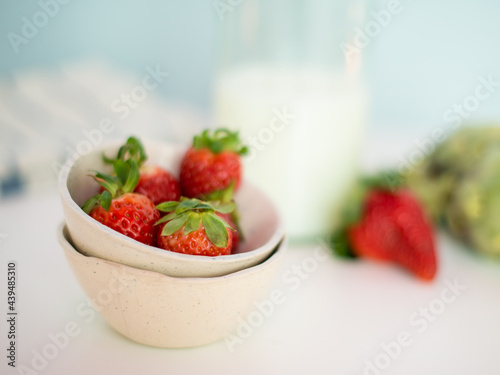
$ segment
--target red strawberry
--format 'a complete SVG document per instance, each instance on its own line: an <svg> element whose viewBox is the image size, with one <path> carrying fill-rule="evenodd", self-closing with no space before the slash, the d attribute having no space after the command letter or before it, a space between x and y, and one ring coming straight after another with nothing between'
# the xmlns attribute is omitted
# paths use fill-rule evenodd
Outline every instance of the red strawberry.
<svg viewBox="0 0 500 375"><path fill-rule="evenodd" d="M178 201L180 198L180 186L178 181L172 174L157 166L149 165L144 165L140 170L140 179L138 184L134 191L144 195L151 199L155 205L157 205L163 202L172 201Z"/></svg>
<svg viewBox="0 0 500 375"><path fill-rule="evenodd" d="M172 174L160 167L155 165L143 165L147 158L144 148L140 140L135 137L129 137L124 145L119 148L115 159L111 159L104 156L104 161L112 165L134 159L140 167L140 179L134 191L150 198L155 205L164 202L180 199L180 186L178 181Z"/></svg>
<svg viewBox="0 0 500 375"><path fill-rule="evenodd" d="M360 190L360 194L351 202L350 213L357 212L357 218L351 217L348 223L340 230L335 239L335 250L338 254L358 256L397 263L423 280L433 280L437 271L437 261L433 228L422 207L410 190L403 188L398 188L392 192L380 186Z"/></svg>
<svg viewBox="0 0 500 375"><path fill-rule="evenodd" d="M160 228L157 238L157 246L164 249L179 253L195 255L211 256L212 257L222 255L227 255L231 254L232 244L232 236L230 231L229 234L229 238L226 247L217 247L211 243L206 233L204 225L202 225L196 230L186 235L181 229L170 235L164 236L160 234L166 224L165 222Z"/></svg>
<svg viewBox="0 0 500 375"><path fill-rule="evenodd" d="M159 211L155 207L152 201L143 195L134 193L127 193L112 200L111 205L108 211L101 205L97 205L90 211L89 215L112 229L138 241L148 245L155 245L155 230L154 225L160 217Z"/></svg>
<svg viewBox="0 0 500 375"><path fill-rule="evenodd" d="M236 191L241 183L242 168L240 160L240 155L244 155L248 151L246 147L242 147L237 132L233 133L225 129L218 129L211 135L207 129L200 135L194 137L193 146L188 150L181 163L180 181L182 194L188 197L196 197L226 188L234 181Z"/></svg>
<svg viewBox="0 0 500 375"><path fill-rule="evenodd" d="M227 255L231 253L232 243L232 234L229 225L217 215L231 212L234 208L234 204L219 204L216 202L204 202L197 199L191 199L178 202L166 202L159 205L158 209L164 212L171 212L156 223L161 225L157 233L157 246L166 250L186 254L209 256Z"/></svg>
<svg viewBox="0 0 500 375"><path fill-rule="evenodd" d="M102 192L92 197L83 205L82 209L93 218L105 225L116 231L143 243L149 245L154 245L155 241L155 229L154 225L160 217L160 214L151 200L143 195L135 193L131 193L135 188L139 180L138 163L133 159L125 161L119 161L113 164L115 170L116 176L111 176L99 173L92 177L105 189Z"/></svg>

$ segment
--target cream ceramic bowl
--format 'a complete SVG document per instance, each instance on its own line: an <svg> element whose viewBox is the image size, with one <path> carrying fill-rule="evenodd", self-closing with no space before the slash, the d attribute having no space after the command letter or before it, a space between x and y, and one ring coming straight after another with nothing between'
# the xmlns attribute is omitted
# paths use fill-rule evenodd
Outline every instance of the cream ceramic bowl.
<svg viewBox="0 0 500 375"><path fill-rule="evenodd" d="M107 227L90 217L80 208L87 199L98 192L99 186L89 175L91 170L110 172L110 166L103 163L102 158L103 151L109 156L114 156L121 142L103 146L67 164L62 168L59 179L59 188L65 217L71 239L80 252L86 255L112 261L133 267L157 272L173 277L211 277L229 274L258 264L267 258L285 235L277 212L272 202L260 191L244 181L235 197L241 214L241 226L246 238L237 254L214 257L188 255L167 251L140 243ZM144 142L149 162L163 167L178 177L181 161L186 149L182 147L152 142Z"/></svg>
<svg viewBox="0 0 500 375"><path fill-rule="evenodd" d="M130 267L118 263L84 255L78 252L70 242L67 227L62 224L58 229L57 236L68 262L81 286L95 308L112 327L123 335L136 342L157 347L176 348L200 346L219 340L230 334L237 334L238 325L253 310L265 293L276 274L284 254L286 246L285 238L267 260L256 266L224 276L209 278L176 278L153 272Z"/></svg>

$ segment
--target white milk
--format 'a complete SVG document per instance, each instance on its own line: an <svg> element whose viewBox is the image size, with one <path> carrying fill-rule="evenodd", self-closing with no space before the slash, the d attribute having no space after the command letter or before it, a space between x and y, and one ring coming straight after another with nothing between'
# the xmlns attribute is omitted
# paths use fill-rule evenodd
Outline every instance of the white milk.
<svg viewBox="0 0 500 375"><path fill-rule="evenodd" d="M287 230L292 239L310 239L314 236L328 234L337 223L339 207L357 171L361 140L366 114L366 95L363 87L345 76L312 70L288 70L250 66L222 74L216 84L214 115L216 125L239 130L243 140L251 149L251 153L245 162L245 178L265 191L272 199L280 211Z"/></svg>

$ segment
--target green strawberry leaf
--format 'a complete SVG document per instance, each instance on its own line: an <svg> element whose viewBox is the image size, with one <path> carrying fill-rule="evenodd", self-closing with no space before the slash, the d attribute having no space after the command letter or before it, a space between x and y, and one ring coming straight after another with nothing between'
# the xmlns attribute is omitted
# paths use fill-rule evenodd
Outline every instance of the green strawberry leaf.
<svg viewBox="0 0 500 375"><path fill-rule="evenodd" d="M97 194L87 200L82 207L82 209L85 213L90 214L90 213L95 206L99 203L101 196L101 194Z"/></svg>
<svg viewBox="0 0 500 375"><path fill-rule="evenodd" d="M170 220L171 220L178 216L177 215L175 212L171 212L171 213L163 217L156 222L155 225L158 225Z"/></svg>
<svg viewBox="0 0 500 375"><path fill-rule="evenodd" d="M100 198L100 203L103 208L107 211L109 211L111 204L112 200L112 196L110 192L106 190L102 192Z"/></svg>
<svg viewBox="0 0 500 375"><path fill-rule="evenodd" d="M177 207L180 203L176 201L167 201L169 202L164 202L157 205L156 207L159 211L166 212L170 212L175 211Z"/></svg>
<svg viewBox="0 0 500 375"><path fill-rule="evenodd" d="M232 180L230 184L225 188L220 190L218 190L202 195L202 200L207 201L219 201L223 203L228 203L232 201L234 197L234 193L236 185L236 180Z"/></svg>
<svg viewBox="0 0 500 375"><path fill-rule="evenodd" d="M201 135L198 135L194 136L193 141L193 146L195 149L210 148L209 145L209 130L207 129L203 131Z"/></svg>
<svg viewBox="0 0 500 375"><path fill-rule="evenodd" d="M107 157L105 153L102 154L102 159L104 163L109 164L113 164L116 159Z"/></svg>
<svg viewBox="0 0 500 375"><path fill-rule="evenodd" d="M196 135L193 139L193 148L198 150L206 147L216 154L226 151L230 151L242 155L248 154L248 148L242 145L239 136L238 132L232 132L229 130L224 128L220 128L211 133L209 129L204 130L201 135Z"/></svg>
<svg viewBox="0 0 500 375"><path fill-rule="evenodd" d="M140 176L139 167L138 162L134 159L129 159L127 163L130 167L129 173L122 189L124 193L126 193L133 192L139 182Z"/></svg>
<svg viewBox="0 0 500 375"><path fill-rule="evenodd" d="M366 195L368 191L367 187L362 184L356 183L351 189L349 195L344 202L344 206L342 211L342 215L343 223L345 226L357 223L361 218L364 207L364 202Z"/></svg>
<svg viewBox="0 0 500 375"><path fill-rule="evenodd" d="M207 194L201 197L203 200L210 201L216 210L225 214L216 206L221 204L213 201L218 201L222 203L234 203L234 208L231 212L231 218L235 225L240 237L241 241L244 241L245 237L240 225L239 226L240 215L238 209L234 200L234 192L236 185L236 180L232 180L230 185L224 189L218 190Z"/></svg>
<svg viewBox="0 0 500 375"><path fill-rule="evenodd" d="M129 151L132 157L135 157L138 162L139 165L141 165L147 160L147 156L145 152L144 148L141 142L138 138L131 136L127 141L130 147Z"/></svg>
<svg viewBox="0 0 500 375"><path fill-rule="evenodd" d="M189 218L185 226L184 230L184 234L187 235L192 232L198 229L199 229L200 225L202 221L201 215L197 213L189 213Z"/></svg>
<svg viewBox="0 0 500 375"><path fill-rule="evenodd" d="M211 203L205 202L200 201L196 206L195 209L200 210L204 210L213 212L214 210L214 209Z"/></svg>
<svg viewBox="0 0 500 375"><path fill-rule="evenodd" d="M189 218L189 215L185 214L181 214L181 215L173 219L166 224L163 229L161 235L166 236L170 235L176 232L182 228Z"/></svg>
<svg viewBox="0 0 500 375"><path fill-rule="evenodd" d="M191 199L189 200L185 200L178 204L179 205L175 208L175 212L178 214L180 214L184 212L192 209L197 207L197 205L201 202L195 199Z"/></svg>
<svg viewBox="0 0 500 375"><path fill-rule="evenodd" d="M340 228L337 232L333 234L329 240L330 247L335 255L342 258L356 258L356 256L353 252L351 246L350 248L348 236L346 228Z"/></svg>
<svg viewBox="0 0 500 375"><path fill-rule="evenodd" d="M120 180L116 177L95 171L95 176L91 176L94 180L108 191L110 192L113 197L117 195L117 193L121 186L121 184Z"/></svg>
<svg viewBox="0 0 500 375"><path fill-rule="evenodd" d="M202 216L202 219L208 239L217 247L223 248L228 245L229 237L226 227L219 219L215 214L207 214Z"/></svg>
<svg viewBox="0 0 500 375"><path fill-rule="evenodd" d="M130 173L130 169L131 169L129 164L122 160L119 159L113 162L113 168L117 177L121 181L122 185L125 185L128 179Z"/></svg>
<svg viewBox="0 0 500 375"><path fill-rule="evenodd" d="M138 138L131 136L127 140L119 149L117 153L115 158L108 157L103 153L102 157L103 161L107 164L113 164L119 160L123 161L127 161L131 159L135 159L140 167L147 159L147 155L141 142Z"/></svg>
<svg viewBox="0 0 500 375"><path fill-rule="evenodd" d="M211 151L217 154L222 152L224 149L224 144L222 141L218 140L215 140L211 142L210 147Z"/></svg>
<svg viewBox="0 0 500 375"><path fill-rule="evenodd" d="M145 152L144 148L141 142L138 138L131 136L126 141L125 145L121 146L117 154L116 160L124 160L135 159L139 166L143 164L147 160L147 156Z"/></svg>
<svg viewBox="0 0 500 375"><path fill-rule="evenodd" d="M236 231L237 229L230 226L228 222L221 217L217 215L213 215L215 219L219 221L227 228L233 231Z"/></svg>
<svg viewBox="0 0 500 375"><path fill-rule="evenodd" d="M231 202L232 203L226 203L222 204L218 202L211 202L212 207L213 205L214 210L220 213L224 214L228 214L234 211L236 206L235 203Z"/></svg>
<svg viewBox="0 0 500 375"><path fill-rule="evenodd" d="M237 153L242 156L246 156L249 152L249 148L246 146L242 146L238 151Z"/></svg>

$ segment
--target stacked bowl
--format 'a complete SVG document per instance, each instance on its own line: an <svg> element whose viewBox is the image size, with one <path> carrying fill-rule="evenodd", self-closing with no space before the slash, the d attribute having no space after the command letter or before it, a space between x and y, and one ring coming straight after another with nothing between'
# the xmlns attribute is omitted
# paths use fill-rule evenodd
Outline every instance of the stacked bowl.
<svg viewBox="0 0 500 375"><path fill-rule="evenodd" d="M108 144L67 163L60 172L59 187L65 219L58 229L57 236L69 264L83 290L96 309L113 328L133 341L157 347L174 348L199 346L219 340L232 333L265 293L277 273L286 248L286 238L276 209L266 196L256 188L243 181L235 197L241 217L240 227L246 236L236 253L215 257L181 254L142 244L105 226L85 213L81 207L86 200L98 192L100 186L88 175L94 170L109 172L110 167L103 162L103 153L116 154L120 144ZM145 146L149 162L156 164L177 175L186 148L148 141Z"/></svg>

